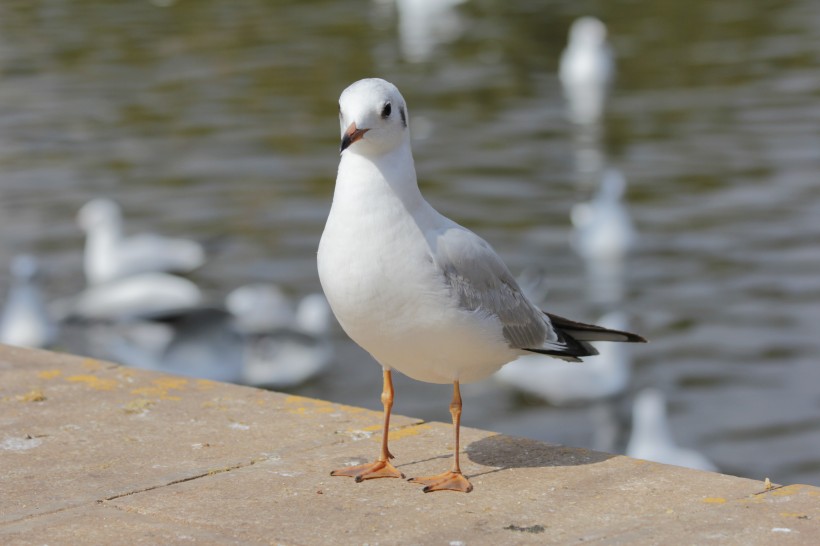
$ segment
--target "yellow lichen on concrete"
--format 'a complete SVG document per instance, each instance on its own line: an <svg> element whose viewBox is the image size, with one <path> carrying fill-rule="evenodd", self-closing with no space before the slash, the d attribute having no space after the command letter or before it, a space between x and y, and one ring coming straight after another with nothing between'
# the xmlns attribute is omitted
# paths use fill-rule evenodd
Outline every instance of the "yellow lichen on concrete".
<svg viewBox="0 0 820 546"><path fill-rule="evenodd" d="M180 391L186 389L189 379L174 377L165 377L158 379L154 379L151 386L135 388L131 390L131 394L147 397L157 398L163 400L180 401L181 397L169 394L169 391L174 390Z"/></svg>
<svg viewBox="0 0 820 546"><path fill-rule="evenodd" d="M298 415L325 414L333 413L341 409L331 402L303 397L294 395L290 395L285 400L286 407L285 412Z"/></svg>
<svg viewBox="0 0 820 546"><path fill-rule="evenodd" d="M703 499L703 502L711 504L723 504L727 502L727 499L726 499L722 497L707 497Z"/></svg>
<svg viewBox="0 0 820 546"><path fill-rule="evenodd" d="M808 518L808 515L804 513L781 512L780 515L781 516L785 518L789 518L806 519Z"/></svg>
<svg viewBox="0 0 820 546"><path fill-rule="evenodd" d="M82 374L84 375L75 375L66 378L66 381L82 383L95 390L110 391L118 387L118 383L114 380L110 379L103 379L93 375Z"/></svg>
<svg viewBox="0 0 820 546"><path fill-rule="evenodd" d="M82 362L83 368L90 371L95 371L101 369L103 365L101 362L90 358L85 358Z"/></svg>
<svg viewBox="0 0 820 546"><path fill-rule="evenodd" d="M17 399L22 402L41 402L46 400L46 397L41 389L34 389L23 395L18 395Z"/></svg>
<svg viewBox="0 0 820 546"><path fill-rule="evenodd" d="M817 496L820 494L816 489L811 486L800 484L793 484L774 489L764 494L771 496L788 496L803 493L813 496Z"/></svg>
<svg viewBox="0 0 820 546"><path fill-rule="evenodd" d="M389 440L399 440L407 437L419 435L423 431L431 429L430 425L421 424L417 425L405 427L395 430L389 430Z"/></svg>
<svg viewBox="0 0 820 546"><path fill-rule="evenodd" d="M214 388L220 384L218 382L206 379L198 379L196 382L196 386L201 390L209 390Z"/></svg>
<svg viewBox="0 0 820 546"><path fill-rule="evenodd" d="M146 411L151 406L155 403L153 400L143 398L139 398L132 401L124 405L123 408L125 412L131 414L138 413L142 413Z"/></svg>
<svg viewBox="0 0 820 546"><path fill-rule="evenodd" d="M63 371L59 370L44 370L37 373L38 377L42 379L52 379L61 375Z"/></svg>

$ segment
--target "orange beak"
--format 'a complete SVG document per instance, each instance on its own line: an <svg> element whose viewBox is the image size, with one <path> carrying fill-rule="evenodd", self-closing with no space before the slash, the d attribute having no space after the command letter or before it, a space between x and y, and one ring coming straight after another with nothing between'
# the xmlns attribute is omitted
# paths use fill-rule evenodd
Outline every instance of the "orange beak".
<svg viewBox="0 0 820 546"><path fill-rule="evenodd" d="M369 129L358 129L356 126L355 122L348 127L343 136L340 149L340 153L347 149L351 145L362 138Z"/></svg>

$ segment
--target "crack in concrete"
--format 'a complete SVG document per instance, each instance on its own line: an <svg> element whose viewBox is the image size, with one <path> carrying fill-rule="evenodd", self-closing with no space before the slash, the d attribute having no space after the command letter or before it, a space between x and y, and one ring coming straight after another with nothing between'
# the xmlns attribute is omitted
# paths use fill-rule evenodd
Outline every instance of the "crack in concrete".
<svg viewBox="0 0 820 546"><path fill-rule="evenodd" d="M56 509L35 513L30 513L16 519L12 519L0 522L0 528L9 526L29 520L52 515L90 505L106 505L107 502L121 498L183 483L206 477L249 467L257 463L269 459L263 458L256 458L246 462L242 462L226 467L216 469L164 483L124 492L100 499L96 499L68 505ZM114 505L107 505L114 507Z"/></svg>
<svg viewBox="0 0 820 546"><path fill-rule="evenodd" d="M179 484L210 476L248 467L253 465L260 460L265 459L253 459L245 463L240 463L227 467L217 469L195 475L182 478L169 482L122 493L94 501L99 504L129 496Z"/></svg>

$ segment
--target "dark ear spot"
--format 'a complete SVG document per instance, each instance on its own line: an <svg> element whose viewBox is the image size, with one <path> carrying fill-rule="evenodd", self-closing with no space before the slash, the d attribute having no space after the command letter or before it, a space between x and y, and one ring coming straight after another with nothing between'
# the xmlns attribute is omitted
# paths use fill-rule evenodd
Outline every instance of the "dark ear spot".
<svg viewBox="0 0 820 546"><path fill-rule="evenodd" d="M407 128L407 124L405 110L403 106L400 106L399 110L402 123L403 127Z"/></svg>

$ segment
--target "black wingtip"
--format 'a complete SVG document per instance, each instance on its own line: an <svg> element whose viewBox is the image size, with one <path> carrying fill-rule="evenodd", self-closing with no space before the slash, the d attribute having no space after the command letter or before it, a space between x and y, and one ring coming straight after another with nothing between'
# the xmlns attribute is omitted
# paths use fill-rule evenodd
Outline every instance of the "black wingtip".
<svg viewBox="0 0 820 546"><path fill-rule="evenodd" d="M631 332L606 328L601 326L579 322L550 313L544 312L550 320L554 328L567 334L580 341L604 341L638 343L646 343L649 341L642 336Z"/></svg>

